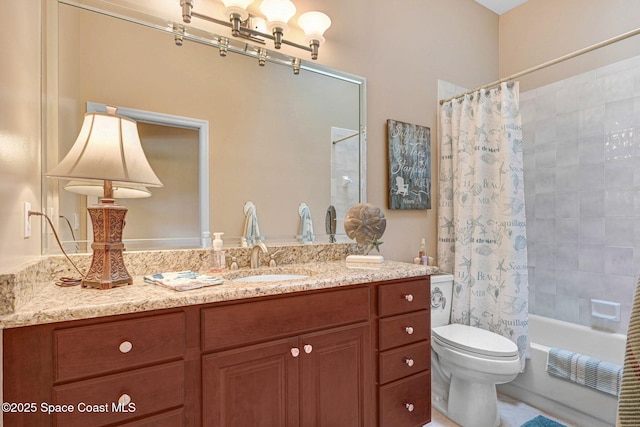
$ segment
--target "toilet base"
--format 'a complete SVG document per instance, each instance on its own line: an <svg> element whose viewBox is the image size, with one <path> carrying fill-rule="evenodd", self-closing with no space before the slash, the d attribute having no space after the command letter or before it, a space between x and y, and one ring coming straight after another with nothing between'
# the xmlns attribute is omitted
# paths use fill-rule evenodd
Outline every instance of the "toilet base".
<svg viewBox="0 0 640 427"><path fill-rule="evenodd" d="M498 427L500 423L500 419L497 404L497 394L495 384L467 381L452 374L449 392L447 410L447 417L464 427Z"/></svg>

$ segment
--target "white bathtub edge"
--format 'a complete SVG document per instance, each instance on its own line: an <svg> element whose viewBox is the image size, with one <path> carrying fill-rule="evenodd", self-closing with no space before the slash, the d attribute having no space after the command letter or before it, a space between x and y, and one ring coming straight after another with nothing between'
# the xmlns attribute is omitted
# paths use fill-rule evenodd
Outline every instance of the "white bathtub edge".
<svg viewBox="0 0 640 427"><path fill-rule="evenodd" d="M502 384L497 386L498 393L500 393L539 409L552 416L572 423L576 426L585 427L612 427L612 424L606 421L598 419L576 410L566 405L525 389L513 383Z"/></svg>
<svg viewBox="0 0 640 427"><path fill-rule="evenodd" d="M526 370L510 383L497 386L498 392L537 408L549 414L581 427L610 427L615 424L615 417L617 406L617 397L549 375L546 371L547 355L550 347L536 343L536 336L531 335L531 358L527 360ZM551 319L542 319L535 317L533 321L539 321L538 326L546 322L547 328L552 329L553 338L560 338L557 345L572 351L587 349L581 347L585 340L592 346L594 342L593 337L603 339L598 347L606 346L615 347L611 362L620 361L620 343L621 337L613 334L603 335L598 331L593 331L589 338L580 334L588 332L587 328L582 328L575 325ZM551 338L547 337L540 340L546 343L551 343ZM591 347L586 355L593 356Z"/></svg>

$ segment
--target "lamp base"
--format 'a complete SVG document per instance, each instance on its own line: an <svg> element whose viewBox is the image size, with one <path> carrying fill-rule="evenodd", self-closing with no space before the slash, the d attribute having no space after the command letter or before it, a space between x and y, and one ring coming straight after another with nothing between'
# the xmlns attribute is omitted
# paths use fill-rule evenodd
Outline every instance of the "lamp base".
<svg viewBox="0 0 640 427"><path fill-rule="evenodd" d="M133 281L126 268L123 259L124 244L121 242L125 216L128 210L125 206L115 205L113 199L103 198L99 205L94 205L87 208L89 212L93 228L94 240L92 244L93 254L92 262L88 273L82 281L82 287L97 288L101 290L123 285L131 285Z"/></svg>

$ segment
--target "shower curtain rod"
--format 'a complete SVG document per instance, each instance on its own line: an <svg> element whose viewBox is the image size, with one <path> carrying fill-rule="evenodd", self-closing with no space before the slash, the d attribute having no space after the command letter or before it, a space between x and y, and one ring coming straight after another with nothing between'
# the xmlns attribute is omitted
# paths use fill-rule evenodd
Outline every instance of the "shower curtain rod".
<svg viewBox="0 0 640 427"><path fill-rule="evenodd" d="M640 34L640 28L624 33L620 35L595 44L562 56L514 74L496 81L447 99L440 100L440 105L455 99L460 98L469 94L474 93L480 90L490 88L500 84L523 76L531 73L565 61L587 53L634 36Z"/></svg>

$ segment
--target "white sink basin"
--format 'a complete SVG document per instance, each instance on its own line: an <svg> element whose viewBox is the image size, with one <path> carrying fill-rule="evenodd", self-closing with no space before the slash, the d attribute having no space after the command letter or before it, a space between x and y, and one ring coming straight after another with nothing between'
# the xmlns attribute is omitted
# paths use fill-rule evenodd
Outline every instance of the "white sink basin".
<svg viewBox="0 0 640 427"><path fill-rule="evenodd" d="M284 281L291 280L302 279L310 277L309 275L301 274L260 274L256 275L248 276L235 279L232 281L241 282L263 282Z"/></svg>

